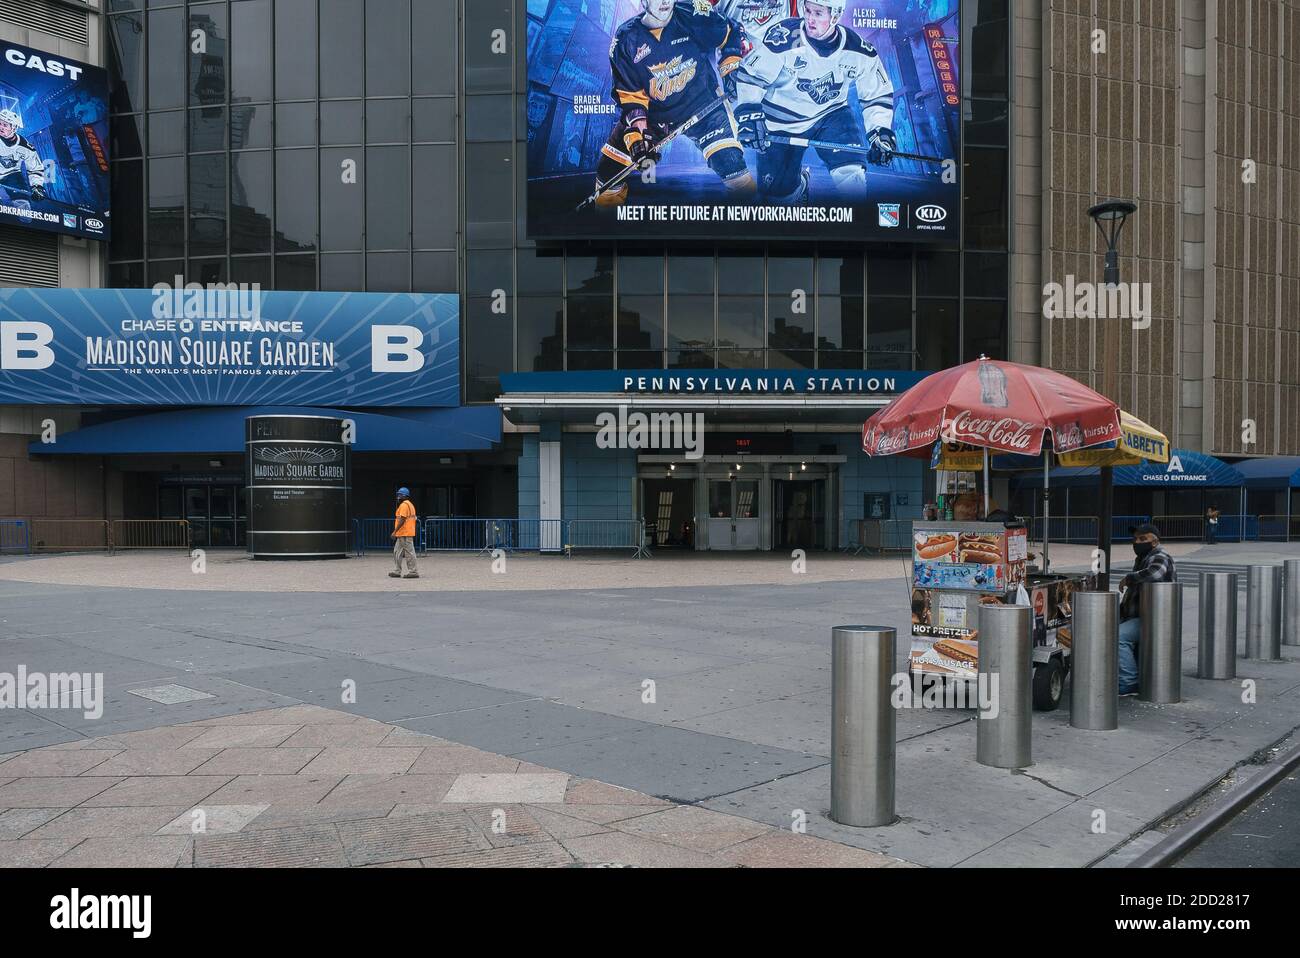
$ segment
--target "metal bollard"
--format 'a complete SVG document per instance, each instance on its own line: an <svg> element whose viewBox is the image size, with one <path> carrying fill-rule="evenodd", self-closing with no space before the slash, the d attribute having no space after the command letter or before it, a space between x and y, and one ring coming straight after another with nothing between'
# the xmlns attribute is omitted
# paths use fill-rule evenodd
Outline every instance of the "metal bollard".
<svg viewBox="0 0 1300 958"><path fill-rule="evenodd" d="M977 719L977 760L980 764L1000 768L1023 768L1031 765L1032 670L1031 609L1026 606L984 605L979 610L978 679L996 707L987 718L982 712Z"/></svg>
<svg viewBox="0 0 1300 958"><path fill-rule="evenodd" d="M1139 699L1161 704L1172 704L1181 701L1182 611L1182 587L1179 583L1159 582L1142 584L1141 607L1141 626L1139 652Z"/></svg>
<svg viewBox="0 0 1300 958"><path fill-rule="evenodd" d="M896 712L891 703L892 679L895 672L896 629L871 626L841 626L832 629L832 640L831 819L848 826L869 827L888 825L895 820L895 768Z"/></svg>
<svg viewBox="0 0 1300 958"><path fill-rule="evenodd" d="M1236 656L1238 629L1238 607L1239 579L1237 573L1201 573L1199 594L1199 615L1200 623L1197 677L1204 679L1234 679L1236 675Z"/></svg>
<svg viewBox="0 0 1300 958"><path fill-rule="evenodd" d="M1284 562L1284 610L1282 644L1290 646L1300 645L1300 558Z"/></svg>
<svg viewBox="0 0 1300 958"><path fill-rule="evenodd" d="M1113 730L1118 728L1118 658L1119 594L1115 592L1089 592L1075 592L1073 599L1073 639L1071 665L1070 723L1072 727L1091 730Z"/></svg>
<svg viewBox="0 0 1300 958"><path fill-rule="evenodd" d="M1269 565L1250 565L1248 569L1246 604L1246 625L1245 652L1246 658L1254 660L1275 661L1281 659L1281 620L1282 612L1281 567Z"/></svg>

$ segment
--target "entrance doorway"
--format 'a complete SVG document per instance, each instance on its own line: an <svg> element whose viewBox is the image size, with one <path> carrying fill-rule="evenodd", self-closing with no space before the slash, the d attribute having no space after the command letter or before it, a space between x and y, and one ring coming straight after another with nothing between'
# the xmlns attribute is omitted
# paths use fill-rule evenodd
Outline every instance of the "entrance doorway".
<svg viewBox="0 0 1300 958"><path fill-rule="evenodd" d="M158 518L189 521L191 541L195 548L230 548L246 546L247 516L244 486L231 484L187 485L161 485L158 490Z"/></svg>
<svg viewBox="0 0 1300 958"><path fill-rule="evenodd" d="M777 480L773 479L773 527L772 540L774 549L787 550L798 548L808 550L825 550L828 545L826 538L826 479L798 480Z"/></svg>
<svg viewBox="0 0 1300 958"><path fill-rule="evenodd" d="M660 480L644 479L642 488L643 516L649 546L653 548L667 548L694 549L695 543L694 512L694 481L687 479L664 479Z"/></svg>
<svg viewBox="0 0 1300 958"><path fill-rule="evenodd" d="M708 549L716 551L739 551L758 550L760 543L760 521L758 517L759 480L745 480L732 477L727 479L708 479L709 506L708 521Z"/></svg>

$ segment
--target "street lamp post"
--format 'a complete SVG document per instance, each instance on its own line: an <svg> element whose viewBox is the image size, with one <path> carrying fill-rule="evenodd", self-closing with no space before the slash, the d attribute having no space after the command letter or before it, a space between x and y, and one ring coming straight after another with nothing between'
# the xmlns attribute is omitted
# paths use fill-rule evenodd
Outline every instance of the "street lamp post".
<svg viewBox="0 0 1300 958"><path fill-rule="evenodd" d="M1087 213L1094 220L1106 243L1104 282L1108 288L1120 282L1118 242L1127 219L1137 211L1137 205L1129 201L1112 200L1092 206ZM1104 567L1099 576L1099 589L1109 590L1113 531L1114 493L1113 466L1104 466L1101 470L1098 547L1104 557ZM1114 399L1118 390L1118 329L1113 316L1103 321L1102 394Z"/></svg>

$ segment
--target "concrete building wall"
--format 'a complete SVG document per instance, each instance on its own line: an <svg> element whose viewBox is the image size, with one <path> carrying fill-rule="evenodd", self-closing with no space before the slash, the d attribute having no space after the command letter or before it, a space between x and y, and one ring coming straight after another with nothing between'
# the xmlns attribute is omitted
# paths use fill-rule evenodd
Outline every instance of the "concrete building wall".
<svg viewBox="0 0 1300 958"><path fill-rule="evenodd" d="M1216 54L1206 68L1217 100L1217 109L1207 124L1207 167L1212 179L1213 236L1206 269L1212 272L1214 289L1214 411L1206 430L1216 452L1245 455L1293 454L1300 449L1300 315L1295 308L1300 294L1300 60L1300 2L1293 0L1211 0L1208 21L1208 41ZM1256 442L1250 442L1247 420L1257 424Z"/></svg>
<svg viewBox="0 0 1300 958"><path fill-rule="evenodd" d="M39 407L0 407L0 517L37 518L104 517L105 501L120 501L120 482L105 481L106 470L100 460L66 459L28 455L28 443L41 438L46 420L54 421L55 436L79 428L81 415L74 409ZM56 237L8 226L10 234L32 239L27 248L31 257L57 257L58 286L79 288L100 287L103 283L103 244L73 237ZM85 44L0 17L0 39L68 58L97 65L104 65L99 16L88 11L85 23ZM0 286L48 285L44 279L50 271L33 263L25 271L24 264L6 264L5 277L18 277L17 281L0 280ZM35 18L55 6L48 0L30 0L24 12ZM103 0L90 0L90 6L97 11L102 7Z"/></svg>
<svg viewBox="0 0 1300 958"><path fill-rule="evenodd" d="M1048 0L1041 4L1016 4L1013 25L1013 300L1010 335L1012 359L1054 367L1117 398L1121 405L1172 436L1176 445L1220 455L1288 455L1300 448L1300 260L1300 0ZM1111 198L1134 199L1140 206L1120 240L1122 281L1151 284L1150 326L1136 329L1131 319L1044 318L1046 284L1101 281L1105 244L1086 212L1090 205ZM1242 441L1245 419L1256 424L1255 442Z"/></svg>

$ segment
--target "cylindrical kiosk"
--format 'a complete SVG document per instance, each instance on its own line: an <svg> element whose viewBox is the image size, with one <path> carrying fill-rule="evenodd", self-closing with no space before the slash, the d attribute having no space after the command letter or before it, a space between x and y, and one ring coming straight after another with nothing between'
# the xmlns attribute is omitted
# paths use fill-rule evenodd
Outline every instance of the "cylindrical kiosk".
<svg viewBox="0 0 1300 958"><path fill-rule="evenodd" d="M848 826L867 827L887 825L895 820L895 763L896 713L891 701L892 679L895 672L896 629L871 626L841 626L832 629L831 819Z"/></svg>
<svg viewBox="0 0 1300 958"><path fill-rule="evenodd" d="M1001 768L1023 768L1032 764L1031 733L1032 703L1032 642L1031 635L1032 609L1027 606L988 604L979 608L978 681L980 685L980 700L992 702L993 707L981 712L977 719L977 760L980 764Z"/></svg>
<svg viewBox="0 0 1300 958"><path fill-rule="evenodd" d="M1284 601L1284 613L1282 635L1282 644L1290 646L1300 645L1300 559L1291 559L1284 563L1285 594Z"/></svg>
<svg viewBox="0 0 1300 958"><path fill-rule="evenodd" d="M1246 659L1274 661L1281 659L1281 640L1282 594L1281 567L1273 565L1250 565L1248 569L1246 605L1246 630L1245 647Z"/></svg>
<svg viewBox="0 0 1300 958"><path fill-rule="evenodd" d="M1168 582L1150 582L1142 585L1139 661L1139 699L1160 704L1171 704L1181 702L1182 612L1182 588L1180 584Z"/></svg>
<svg viewBox="0 0 1300 958"><path fill-rule="evenodd" d="M1091 730L1113 730L1118 728L1118 656L1119 594L1114 592L1090 592L1075 592L1073 599L1074 618L1070 725L1076 728Z"/></svg>
<svg viewBox="0 0 1300 958"><path fill-rule="evenodd" d="M1236 675L1236 656L1238 629L1238 576L1234 573L1207 573L1201 575L1199 594L1199 609L1200 627L1198 651L1198 677L1204 679L1234 679Z"/></svg>
<svg viewBox="0 0 1300 958"><path fill-rule="evenodd" d="M246 421L246 466L249 518L248 549L254 559L320 559L347 558L349 548L350 445L344 441L345 420L333 417L288 415L249 417Z"/></svg>

